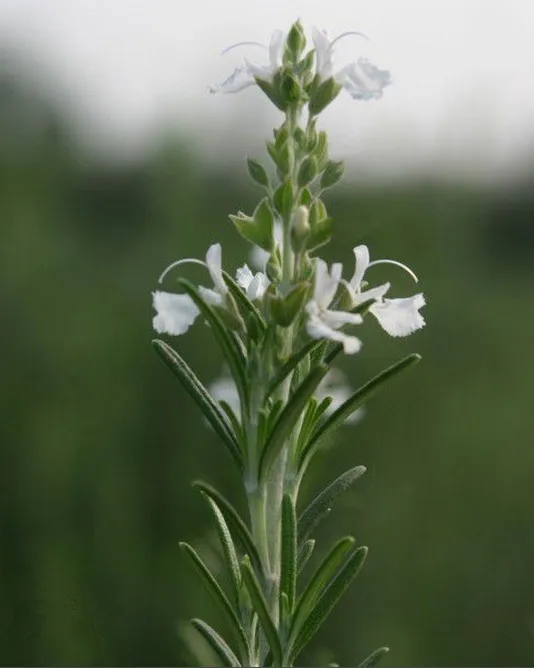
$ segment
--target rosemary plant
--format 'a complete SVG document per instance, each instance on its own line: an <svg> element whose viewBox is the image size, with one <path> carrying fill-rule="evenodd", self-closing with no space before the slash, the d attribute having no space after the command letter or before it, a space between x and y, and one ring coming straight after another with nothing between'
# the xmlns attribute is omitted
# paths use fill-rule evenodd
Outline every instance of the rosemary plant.
<svg viewBox="0 0 534 668"><path fill-rule="evenodd" d="M234 277L223 269L220 244L209 247L205 260L181 259L167 267L159 281L175 276L178 292L153 292L154 328L159 334L183 335L199 316L208 326L229 368L231 392L224 401L213 395L175 349L159 338L152 344L204 415L239 470L248 504L248 516L243 518L218 490L203 482L194 483L213 513L231 586L226 592L197 553L187 542L180 545L228 619L233 637L225 639L203 619L191 620L225 666L293 666L296 658L319 628L362 567L368 551L348 535L333 545L303 586L299 579L315 547L314 531L338 496L349 488L366 470L362 465L349 469L332 482L303 510L298 503L301 483L319 447L381 386L420 359L414 353L385 370L339 402L323 388L339 353L356 354L363 344L352 332L370 313L391 336L406 336L425 325L419 310L425 304L422 293L408 298L386 298L390 283L368 288L366 270L378 263L397 265L417 280L411 269L393 260L371 260L366 245L354 248L356 266L351 280L342 278L342 264L327 265L316 252L332 238L333 225L322 196L343 177L343 163L330 160L326 132L318 128L318 116L344 88L357 100L379 99L390 77L363 58L334 74L334 44L323 31L313 30L313 49L306 51L306 39L299 21L286 34L274 32L269 48L269 63L263 67L247 61L211 92L234 92L256 84L283 115L283 121L266 148L274 167L268 171L257 161L248 159L248 173L264 194L251 216L240 212L230 217L237 231L252 247L264 266L256 274L245 264ZM214 286L210 288L198 286L178 276L178 266L194 262L207 268ZM361 663L371 667L388 649L382 646Z"/></svg>

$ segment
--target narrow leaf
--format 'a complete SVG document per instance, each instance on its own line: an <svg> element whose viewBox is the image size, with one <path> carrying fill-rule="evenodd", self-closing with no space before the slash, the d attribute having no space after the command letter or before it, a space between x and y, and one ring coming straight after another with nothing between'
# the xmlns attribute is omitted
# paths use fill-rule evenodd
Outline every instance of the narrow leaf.
<svg viewBox="0 0 534 668"><path fill-rule="evenodd" d="M263 570L262 563L249 530L234 507L226 498L210 485L202 481L198 480L192 483L193 487L199 490L215 501L227 521L231 524L232 528L244 551L249 557L258 576L263 579L264 575Z"/></svg>
<svg viewBox="0 0 534 668"><path fill-rule="evenodd" d="M201 312L208 322L219 344L232 373L238 390L242 398L246 399L248 395L245 368L246 370L246 361L240 348L217 312L208 304L203 299L194 285L185 279L179 278L178 282L180 285L193 300Z"/></svg>
<svg viewBox="0 0 534 668"><path fill-rule="evenodd" d="M195 401L210 424L221 439L240 469L243 469L243 463L242 456L238 442L219 407L208 391L180 355L164 341L156 339L152 343L153 347L167 365L179 379L182 385L191 398Z"/></svg>
<svg viewBox="0 0 534 668"><path fill-rule="evenodd" d="M286 594L290 613L293 611L295 602L297 570L297 527L295 510L293 502L290 494L285 494L282 501L281 532L281 568L280 585L281 591Z"/></svg>
<svg viewBox="0 0 534 668"><path fill-rule="evenodd" d="M220 659L224 666L229 667L238 667L242 665L237 658L232 650L220 635L209 625L201 619L192 619L191 622L204 638Z"/></svg>
<svg viewBox="0 0 534 668"><path fill-rule="evenodd" d="M250 301L244 292L235 281L227 272L223 271L223 277L227 285L230 292L238 305L242 310L245 315L252 315L261 332L265 331L266 326L265 322L261 314L254 304Z"/></svg>
<svg viewBox="0 0 534 668"><path fill-rule="evenodd" d="M300 460L300 466L306 466L323 438L330 434L343 424L346 419L377 391L383 384L414 364L420 361L421 357L417 354L411 354L395 364L380 373L360 388L333 413L320 425L303 451Z"/></svg>
<svg viewBox="0 0 534 668"><path fill-rule="evenodd" d="M311 556L313 552L315 545L316 540L312 539L308 539L303 543L298 551L297 569L298 575L303 571Z"/></svg>
<svg viewBox="0 0 534 668"><path fill-rule="evenodd" d="M358 668L373 668L381 659L384 656L389 652L389 647L384 646L377 649L370 654L363 662L359 664Z"/></svg>
<svg viewBox="0 0 534 668"><path fill-rule="evenodd" d="M263 629L273 657L274 666L283 666L282 649L280 639L276 628L268 610L268 606L259 584L248 560L245 558L242 564L243 574L243 578L249 592L253 606L259 618L260 623Z"/></svg>
<svg viewBox="0 0 534 668"><path fill-rule="evenodd" d="M332 503L360 477L365 473L366 469L364 466L357 466L347 471L342 474L322 491L309 505L301 515L298 522L299 541L304 542L324 517L330 510Z"/></svg>
<svg viewBox="0 0 534 668"><path fill-rule="evenodd" d="M323 560L308 583L299 600L294 616L290 639L292 644L296 640L307 619L314 609L317 602L342 566L347 559L347 555L354 547L355 539L349 536L341 539L335 544Z"/></svg>
<svg viewBox="0 0 534 668"><path fill-rule="evenodd" d="M328 370L328 366L320 365L311 371L297 388L282 411L271 432L261 455L259 469L259 475L260 481L267 475L271 467L282 448L285 441L295 426L298 418L305 407L307 402L315 391L318 385L324 377Z"/></svg>
<svg viewBox="0 0 534 668"><path fill-rule="evenodd" d="M328 616L352 582L361 568L365 560L368 551L366 547L360 547L351 553L333 580L324 592L313 610L308 616L304 624L300 629L292 650L291 656L293 660L309 641Z"/></svg>
<svg viewBox="0 0 534 668"><path fill-rule="evenodd" d="M271 381L266 397L270 396L286 378L298 365L305 357L320 345L323 341L311 341L305 345L286 362L279 370Z"/></svg>
<svg viewBox="0 0 534 668"><path fill-rule="evenodd" d="M205 492L201 492L209 504L215 518L219 537L225 558L231 577L234 590L234 594L236 605L238 605L240 585L241 585L241 577L239 564L233 540L223 515L215 501L208 496Z"/></svg>
<svg viewBox="0 0 534 668"><path fill-rule="evenodd" d="M233 607L230 603L224 592L214 577L195 550L187 543L181 542L180 547L191 560L199 575L210 592L227 616L237 634L240 647L243 656L248 656L248 642L244 630L238 617Z"/></svg>

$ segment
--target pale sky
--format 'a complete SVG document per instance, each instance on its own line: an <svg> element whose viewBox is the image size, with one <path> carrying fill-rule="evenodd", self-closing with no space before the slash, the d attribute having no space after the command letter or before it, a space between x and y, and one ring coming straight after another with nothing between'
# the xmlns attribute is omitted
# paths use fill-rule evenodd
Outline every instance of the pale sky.
<svg viewBox="0 0 534 668"><path fill-rule="evenodd" d="M220 159L231 136L235 155L259 147L280 117L255 86L235 95L209 95L207 85L223 80L240 62L239 50L219 56L224 47L247 39L267 43L274 28L286 29L299 16L308 32L314 24L334 35L350 30L364 32L370 41L348 37L339 52L341 65L366 55L382 69L390 69L394 82L379 101L355 102L344 91L323 116L322 125L330 132L332 147L339 156L352 160L359 170L398 172L446 166L455 173L489 173L515 165L521 167L534 152L534 0L293 0L262 2L251 0L198 0L192 3L175 0L0 0L0 37L6 59L13 48L39 64L39 77L59 93L77 140L88 148L130 154L143 153L164 127L175 127L196 137L206 156ZM263 53L253 47L247 55L263 59Z"/></svg>

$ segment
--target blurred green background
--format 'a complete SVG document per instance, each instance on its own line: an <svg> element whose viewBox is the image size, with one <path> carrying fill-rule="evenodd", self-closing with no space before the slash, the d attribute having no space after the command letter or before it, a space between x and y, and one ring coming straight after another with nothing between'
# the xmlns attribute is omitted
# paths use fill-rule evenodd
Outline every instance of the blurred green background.
<svg viewBox="0 0 534 668"><path fill-rule="evenodd" d="M242 263L247 250L232 229L226 214L253 207L260 193L246 182L244 165L234 174L211 170L196 156L194 141L167 136L143 162L114 166L85 161L67 134L63 117L37 93L5 77L0 94L0 238L2 389L0 432L0 664L5 665L187 665L192 662L177 631L191 615L218 623L219 617L178 549L178 540L190 540L214 564L215 538L207 509L188 483L199 476L211 482L243 509L239 483L227 457L183 391L151 349L151 292L162 269L177 257L202 257L209 243L222 241L227 268ZM339 504L320 535L323 549L342 533L352 533L371 550L364 571L300 661L302 666L333 660L353 666L379 644L393 648L383 665L531 665L534 661L534 387L533 358L534 216L533 174L485 187L428 178L395 185L346 183L329 199L337 234L324 256L352 265L351 247L364 239L375 257L396 257L415 269L427 298L427 328L406 340L392 340L372 322L364 325L362 353L342 363L353 387L409 352L421 352L424 361L372 401L363 422L343 429L335 446L318 457L307 487L309 492L351 466L364 463L369 472ZM222 361L208 329L200 326L174 344L207 383L219 375ZM398 296L413 294L413 285L399 271L393 278Z"/></svg>

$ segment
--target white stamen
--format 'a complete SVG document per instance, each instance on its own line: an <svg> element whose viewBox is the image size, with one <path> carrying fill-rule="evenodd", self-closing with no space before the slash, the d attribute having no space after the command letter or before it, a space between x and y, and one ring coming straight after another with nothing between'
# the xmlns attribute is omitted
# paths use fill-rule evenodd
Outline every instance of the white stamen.
<svg viewBox="0 0 534 668"><path fill-rule="evenodd" d="M199 264L209 269L208 265L203 261L199 260L195 258L185 258L172 263L165 269L157 281L161 284L164 278L170 270L179 265L187 263Z"/></svg>
<svg viewBox="0 0 534 668"><path fill-rule="evenodd" d="M386 259L381 259L370 262L367 268L369 268L374 265L381 264L390 264L395 265L405 270L414 280L417 284L418 279L414 272L410 268L403 264L397 261Z"/></svg>
<svg viewBox="0 0 534 668"><path fill-rule="evenodd" d="M330 42L329 50L333 50L332 49L335 43L339 41L345 37L352 35L363 37L364 39L369 40L369 39L365 34L355 31L348 31L339 35L334 39Z"/></svg>
<svg viewBox="0 0 534 668"><path fill-rule="evenodd" d="M224 55L235 48L243 46L257 46L267 51L267 47L263 44L257 42L251 41L242 41L244 42L239 42L228 47L221 51L220 56Z"/></svg>

